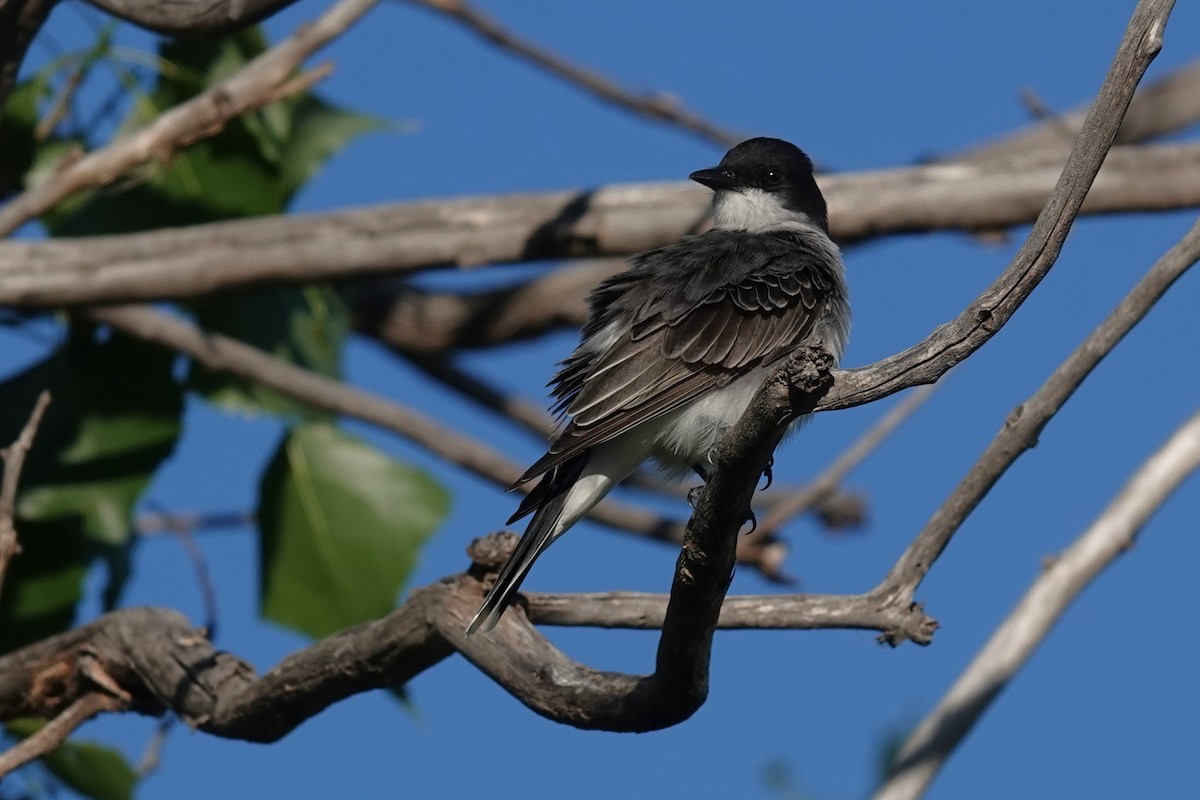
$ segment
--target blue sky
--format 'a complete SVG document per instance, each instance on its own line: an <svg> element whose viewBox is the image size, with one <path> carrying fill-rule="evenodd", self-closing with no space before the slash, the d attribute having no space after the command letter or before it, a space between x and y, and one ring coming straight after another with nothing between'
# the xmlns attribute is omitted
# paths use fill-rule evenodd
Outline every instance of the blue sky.
<svg viewBox="0 0 1200 800"><path fill-rule="evenodd" d="M822 800L863 797L874 784L883 740L921 719L1035 577L1043 558L1070 544L1138 465L1193 411L1200 393L1195 322L1200 276L1187 275L1095 373L960 531L917 594L942 625L931 647L885 648L864 632L736 632L716 636L710 699L694 718L672 730L637 736L575 731L537 718L460 658L451 658L412 682L410 710L379 692L341 702L273 746L250 745L176 729L142 797L510 797L775 797L764 777L775 764L801 789ZM624 0L600 4L488 3L483 7L527 37L640 90L665 91L727 128L792 139L831 171L885 167L953 151L1028 123L1017 93L1030 88L1050 109L1069 109L1089 99L1102 79L1134 4L1096 0L1085 13L1054 3L640 3ZM321 91L347 106L415 126L412 131L372 134L337 156L299 197L295 210L311 211L427 197L595 186L611 182L679 179L718 160L722 151L689 135L615 110L479 42L452 23L401 3L385 3L321 56L337 66ZM1193 478L1151 522L1137 546L1089 588L948 764L931 798L1188 796L1200 750L1200 693L1195 686L1199 482ZM986 445L1011 408L1026 398L1195 219L1193 211L1080 221L1049 277L1000 335L953 374L929 404L848 481L871 498L871 519L863 533L830 539L805 520L790 526L790 570L813 592L859 592L875 584ZM846 253L856 323L844 363L860 366L902 349L954 315L1006 265L1026 231L997 246L954 234L905 237L853 248ZM155 503L176 510L248 509L281 428L272 421L229 417L192 402L183 442L148 494ZM527 586L541 590L667 589L676 553L660 546L581 525L540 560ZM251 531L199 536L212 568L220 603L220 645L266 669L306 640L257 620L256 546ZM468 540L498 527L512 510L512 498L390 436L350 422L347 426L398 457L424 464L452 490L456 505L442 532L428 545L412 584L418 586L463 568ZM348 374L360 385L443 415L523 461L540 455L540 445L439 391L367 342L350 348ZM140 547L126 602L176 607L200 622L201 606L188 561L176 542L163 538ZM795 482L817 473L895 400L818 417L779 454L777 475ZM564 332L536 344L474 355L468 363L534 400L576 337ZM551 638L574 657L596 667L642 672L653 668L653 633L549 630ZM1149 79L1196 58L1200 10L1181 3ZM136 760L156 722L119 716L91 723L84 734L116 744ZM45 33L62 50L85 42L93 17L66 3L56 10ZM0 332L0 373L39 356L41 345ZM327 5L306 0L268 22L274 40ZM438 285L470 288L514 270L437 277ZM732 586L736 594L777 591L745 569ZM125 27L120 40L144 50L152 39ZM35 43L32 65L52 55Z"/></svg>

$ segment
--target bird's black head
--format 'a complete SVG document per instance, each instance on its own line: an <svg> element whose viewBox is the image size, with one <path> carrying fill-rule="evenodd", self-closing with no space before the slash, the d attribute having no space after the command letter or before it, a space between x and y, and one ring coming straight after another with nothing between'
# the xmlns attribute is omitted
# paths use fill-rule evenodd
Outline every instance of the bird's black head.
<svg viewBox="0 0 1200 800"><path fill-rule="evenodd" d="M752 229L782 222L787 214L802 215L823 230L827 230L827 211L825 201L814 179L812 162L804 152L794 145L779 139L762 137L748 140L730 149L717 167L696 171L689 177L717 192L715 210L718 227L739 227ZM753 197L765 202L734 199L731 194ZM728 224L722 226L722 205Z"/></svg>

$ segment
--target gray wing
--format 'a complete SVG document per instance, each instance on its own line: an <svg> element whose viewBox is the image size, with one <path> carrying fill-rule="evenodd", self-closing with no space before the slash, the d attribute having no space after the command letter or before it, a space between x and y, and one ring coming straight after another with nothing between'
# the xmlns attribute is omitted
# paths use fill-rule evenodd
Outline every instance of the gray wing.
<svg viewBox="0 0 1200 800"><path fill-rule="evenodd" d="M660 252L688 270L671 292L639 285L651 276L662 281L662 271L632 269L601 287L593 298L594 316L584 336L617 319L627 320L629 330L603 352L591 353L583 346L566 362L555 381L555 395L570 421L548 450L519 480L517 486L642 423L680 408L705 393L724 386L758 366L783 356L810 334L834 287L829 265L811 249L786 237L772 237L772 247L757 251L760 259L746 268L745 254L736 247L715 250L711 263L689 264L667 248ZM738 259L741 269L720 263L720 259ZM715 275L732 273L731 281L712 280ZM696 283L714 288L699 295ZM653 297L651 301L636 302L641 295Z"/></svg>

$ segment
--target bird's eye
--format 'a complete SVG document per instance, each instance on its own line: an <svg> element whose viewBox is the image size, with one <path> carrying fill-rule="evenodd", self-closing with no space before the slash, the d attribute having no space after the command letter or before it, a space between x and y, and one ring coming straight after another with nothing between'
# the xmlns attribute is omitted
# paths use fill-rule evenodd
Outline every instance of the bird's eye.
<svg viewBox="0 0 1200 800"><path fill-rule="evenodd" d="M782 181L783 177L782 173L777 170L770 170L765 173L763 180L766 186L773 186L777 185Z"/></svg>
<svg viewBox="0 0 1200 800"><path fill-rule="evenodd" d="M734 179L734 172L730 169L725 169L721 171L722 176L727 179L732 180Z"/></svg>

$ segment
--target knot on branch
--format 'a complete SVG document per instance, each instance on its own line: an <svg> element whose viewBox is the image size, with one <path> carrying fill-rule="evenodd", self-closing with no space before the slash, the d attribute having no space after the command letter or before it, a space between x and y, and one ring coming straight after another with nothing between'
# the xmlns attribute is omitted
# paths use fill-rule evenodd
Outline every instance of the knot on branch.
<svg viewBox="0 0 1200 800"><path fill-rule="evenodd" d="M478 580L497 573L516 547L519 537L516 533L500 531L473 540L467 547L467 553L472 563L467 573Z"/></svg>
<svg viewBox="0 0 1200 800"><path fill-rule="evenodd" d="M931 645L933 635L940 625L935 619L925 613L923 603L910 602L905 608L896 609L895 623L879 634L876 640L895 648L906 640L922 646Z"/></svg>
<svg viewBox="0 0 1200 800"><path fill-rule="evenodd" d="M786 386L790 417L798 416L809 413L814 409L819 401L829 390L834 382L832 372L836 365L835 357L821 346L806 346L798 349L791 354L771 379Z"/></svg>

